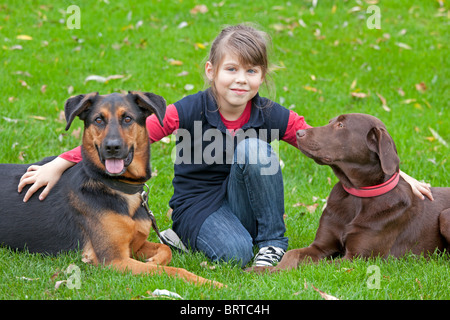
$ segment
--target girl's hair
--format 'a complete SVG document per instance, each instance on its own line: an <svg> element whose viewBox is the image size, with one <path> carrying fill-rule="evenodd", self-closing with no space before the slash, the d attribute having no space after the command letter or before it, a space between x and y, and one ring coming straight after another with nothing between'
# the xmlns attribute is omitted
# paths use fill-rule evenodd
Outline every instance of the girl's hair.
<svg viewBox="0 0 450 320"><path fill-rule="evenodd" d="M219 67L224 58L225 54L231 54L238 57L240 63L245 66L257 66L261 68L263 78L269 92L270 90L267 78L269 75L269 69L268 52L270 48L271 42L270 36L266 33L255 28L247 24L237 24L239 25L228 26L223 29L213 42L211 47L208 59L213 67L215 76L217 74ZM213 79L210 84L214 98L217 100L217 95Z"/></svg>

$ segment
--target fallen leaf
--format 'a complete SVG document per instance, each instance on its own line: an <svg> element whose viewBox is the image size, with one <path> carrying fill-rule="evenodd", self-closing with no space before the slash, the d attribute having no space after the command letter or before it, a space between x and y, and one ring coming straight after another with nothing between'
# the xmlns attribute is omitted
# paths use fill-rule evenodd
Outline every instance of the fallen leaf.
<svg viewBox="0 0 450 320"><path fill-rule="evenodd" d="M178 77L185 76L189 75L189 72L187 71L183 71L177 74Z"/></svg>
<svg viewBox="0 0 450 320"><path fill-rule="evenodd" d="M24 40L28 41L34 39L30 36L26 35L19 35L15 38L19 40Z"/></svg>
<svg viewBox="0 0 450 320"><path fill-rule="evenodd" d="M435 139L445 146L448 147L448 145L446 141L433 129L430 126L429 129Z"/></svg>
<svg viewBox="0 0 450 320"><path fill-rule="evenodd" d="M376 93L379 98L380 99L382 103L382 107L385 111L389 112L392 110L387 106L386 101L386 99L381 95L378 93Z"/></svg>
<svg viewBox="0 0 450 320"><path fill-rule="evenodd" d="M45 121L46 119L46 117L40 116L36 116L30 115L29 117L36 120Z"/></svg>
<svg viewBox="0 0 450 320"><path fill-rule="evenodd" d="M28 278L23 276L21 277L15 277L18 279L29 281L35 281L41 279L39 278Z"/></svg>
<svg viewBox="0 0 450 320"><path fill-rule="evenodd" d="M59 280L61 281L57 281L55 284L55 290L59 289L59 288L62 284L67 283L67 280Z"/></svg>
<svg viewBox="0 0 450 320"><path fill-rule="evenodd" d="M367 97L368 95L362 92L352 92L351 95L353 97L362 99Z"/></svg>
<svg viewBox="0 0 450 320"><path fill-rule="evenodd" d="M363 9L359 6L354 6L356 7L352 7L349 11L348 9L348 13L352 13L361 11Z"/></svg>
<svg viewBox="0 0 450 320"><path fill-rule="evenodd" d="M105 83L111 80L117 79L121 79L125 77L124 75L113 75L106 77L101 76L97 75L91 75L87 77L86 77L84 82L93 81L102 82L100 83Z"/></svg>
<svg viewBox="0 0 450 320"><path fill-rule="evenodd" d="M209 266L207 261L204 261L200 263L200 266L203 268L209 268L210 270L214 270L215 268L215 266Z"/></svg>
<svg viewBox="0 0 450 320"><path fill-rule="evenodd" d="M404 100L400 103L405 104L409 104L417 101L415 100L417 99L408 99Z"/></svg>
<svg viewBox="0 0 450 320"><path fill-rule="evenodd" d="M415 279L415 280L419 286L420 289L424 288L423 287L420 281L416 278Z"/></svg>
<svg viewBox="0 0 450 320"><path fill-rule="evenodd" d="M167 144L171 142L171 138L169 137L163 137L160 141Z"/></svg>
<svg viewBox="0 0 450 320"><path fill-rule="evenodd" d="M196 44L194 45L196 49L200 49L204 50L206 47L204 44L200 43L196 42L198 43L194 43Z"/></svg>
<svg viewBox="0 0 450 320"><path fill-rule="evenodd" d="M184 28L188 26L188 23L185 21L181 22L177 27L179 29L180 29Z"/></svg>
<svg viewBox="0 0 450 320"><path fill-rule="evenodd" d="M30 88L28 84L23 80L19 80L19 81L24 88L25 86L28 90Z"/></svg>
<svg viewBox="0 0 450 320"><path fill-rule="evenodd" d="M26 156L25 152L24 151L20 151L19 154L18 158L20 161L24 161Z"/></svg>
<svg viewBox="0 0 450 320"><path fill-rule="evenodd" d="M204 14L208 12L208 9L206 5L197 5L192 9L191 8L190 13L195 14L200 13Z"/></svg>
<svg viewBox="0 0 450 320"><path fill-rule="evenodd" d="M294 204L293 207L302 207L306 208L309 213L314 213L316 209L319 205L320 204L316 203L311 205L309 205L302 203L299 202L299 203Z"/></svg>
<svg viewBox="0 0 450 320"><path fill-rule="evenodd" d="M304 88L304 89L308 91L315 92L317 92L317 89L313 87L307 85L302 87Z"/></svg>
<svg viewBox="0 0 450 320"><path fill-rule="evenodd" d="M409 50L413 49L408 45L404 43L398 42L397 42L394 44L401 48L408 50Z"/></svg>
<svg viewBox="0 0 450 320"><path fill-rule="evenodd" d="M422 82L420 83L415 85L416 90L420 92L420 93L424 93L427 89L427 88L424 82Z"/></svg>
<svg viewBox="0 0 450 320"><path fill-rule="evenodd" d="M404 29L400 30L401 31L397 34L401 36L402 36L406 34L407 32L407 30L405 29Z"/></svg>
<svg viewBox="0 0 450 320"><path fill-rule="evenodd" d="M57 270L51 277L50 279L53 281L54 280L61 274L61 271L59 270Z"/></svg>
<svg viewBox="0 0 450 320"><path fill-rule="evenodd" d="M322 291L318 289L313 285L311 285L315 291L316 291L320 294L323 299L328 300L339 300L339 299Z"/></svg>
<svg viewBox="0 0 450 320"><path fill-rule="evenodd" d="M183 62L179 60L175 60L171 59L169 61L170 65L177 66L179 66L183 65Z"/></svg>
<svg viewBox="0 0 450 320"><path fill-rule="evenodd" d="M20 120L18 119L14 119L6 117L3 117L3 121L4 120L8 122L16 123Z"/></svg>

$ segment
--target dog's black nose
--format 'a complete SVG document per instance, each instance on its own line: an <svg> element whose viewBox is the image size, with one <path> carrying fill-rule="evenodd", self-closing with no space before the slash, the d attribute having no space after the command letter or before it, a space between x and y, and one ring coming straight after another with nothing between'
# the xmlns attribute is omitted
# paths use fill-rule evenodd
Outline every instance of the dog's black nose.
<svg viewBox="0 0 450 320"><path fill-rule="evenodd" d="M105 144L105 150L109 156L113 156L118 154L121 151L122 147L122 143L120 139L109 139Z"/></svg>
<svg viewBox="0 0 450 320"><path fill-rule="evenodd" d="M305 136L306 135L306 131L304 130L298 130L296 133L297 138L301 138Z"/></svg>

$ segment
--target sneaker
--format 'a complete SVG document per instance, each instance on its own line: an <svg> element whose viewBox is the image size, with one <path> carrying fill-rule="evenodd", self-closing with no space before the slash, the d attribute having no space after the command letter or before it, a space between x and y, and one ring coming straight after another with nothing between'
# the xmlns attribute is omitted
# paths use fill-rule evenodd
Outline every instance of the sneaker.
<svg viewBox="0 0 450 320"><path fill-rule="evenodd" d="M267 247L260 248L260 249L254 260L253 266L272 266L277 263L281 261L282 258L286 251L282 249L277 247L269 246Z"/></svg>
<svg viewBox="0 0 450 320"><path fill-rule="evenodd" d="M184 252L188 252L187 248L186 248L181 240L175 232L171 229L166 229L168 230L165 230L160 233L161 237L160 242L164 244L168 245L173 248L176 249L180 250Z"/></svg>

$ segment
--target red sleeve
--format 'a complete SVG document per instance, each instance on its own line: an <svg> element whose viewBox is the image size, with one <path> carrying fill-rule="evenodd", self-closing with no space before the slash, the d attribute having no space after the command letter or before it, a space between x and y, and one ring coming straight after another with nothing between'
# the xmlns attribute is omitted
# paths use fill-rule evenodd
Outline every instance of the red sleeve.
<svg viewBox="0 0 450 320"><path fill-rule="evenodd" d="M151 143L158 141L167 136L171 134L179 128L179 120L178 113L175 106L172 104L167 107L165 117L163 121L164 127L161 126L156 116L154 115L147 117L146 121L146 125ZM77 163L82 160L81 149L81 145L73 149L64 153L58 156L68 161Z"/></svg>
<svg viewBox="0 0 450 320"><path fill-rule="evenodd" d="M158 141L167 136L171 134L179 128L179 118L177 110L174 104L170 104L166 109L166 113L163 122L163 126L162 128L156 116L154 115L149 116L146 120L146 126L149 133L150 142L152 143Z"/></svg>
<svg viewBox="0 0 450 320"><path fill-rule="evenodd" d="M81 161L82 159L81 150L81 146L76 147L76 148L66 152L60 155L59 157L71 162L77 163Z"/></svg>
<svg viewBox="0 0 450 320"><path fill-rule="evenodd" d="M303 116L299 116L295 111L290 110L290 114L289 116L287 128L285 133L281 140L285 141L294 146L297 148L296 135L296 131L313 127L306 123Z"/></svg>

